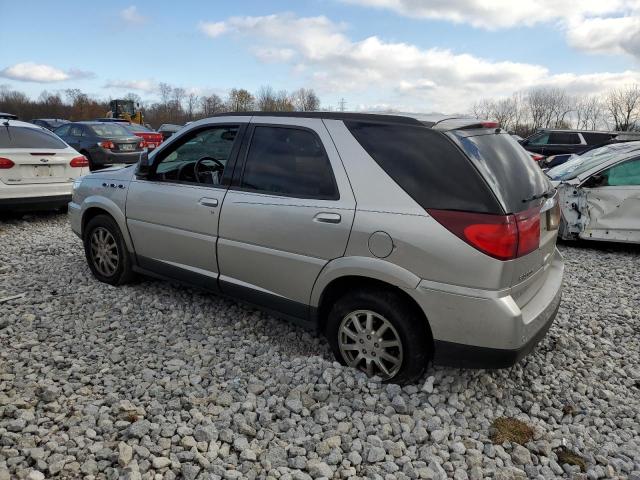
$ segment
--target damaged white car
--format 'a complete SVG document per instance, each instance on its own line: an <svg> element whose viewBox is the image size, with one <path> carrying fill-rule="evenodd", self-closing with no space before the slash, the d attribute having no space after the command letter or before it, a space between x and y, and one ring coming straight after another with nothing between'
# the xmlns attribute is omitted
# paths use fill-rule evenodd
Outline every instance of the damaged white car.
<svg viewBox="0 0 640 480"><path fill-rule="evenodd" d="M559 234L563 240L580 239L640 243L640 150L631 150L584 158L580 156L546 172L559 193L562 215Z"/></svg>

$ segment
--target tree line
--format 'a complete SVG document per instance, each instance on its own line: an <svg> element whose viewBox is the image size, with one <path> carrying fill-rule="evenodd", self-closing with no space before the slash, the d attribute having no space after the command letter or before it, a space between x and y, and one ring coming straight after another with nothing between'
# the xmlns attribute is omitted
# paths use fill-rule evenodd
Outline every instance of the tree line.
<svg viewBox="0 0 640 480"><path fill-rule="evenodd" d="M477 118L496 120L504 128L524 137L541 128L552 128L629 131L640 130L640 85L635 84L611 90L601 95L575 95L562 88L536 88L523 92L518 92L508 98L494 99L483 99L475 103L472 108L472 114Z"/></svg>
<svg viewBox="0 0 640 480"><path fill-rule="evenodd" d="M145 122L157 128L164 123L182 124L221 113L255 111L317 111L320 107L320 100L313 89L301 88L294 91L281 90L277 91L270 86L263 86L254 94L245 89L231 89L225 99L216 94L201 95L164 83L160 83L158 89L159 102L146 102L138 95L134 93L125 94L122 98L134 101L143 112ZM37 99L32 99L22 92L0 85L0 111L18 115L20 119L29 120L40 118L60 118L76 121L105 117L109 109L109 100L96 99L78 89L69 89L58 92L43 91Z"/></svg>

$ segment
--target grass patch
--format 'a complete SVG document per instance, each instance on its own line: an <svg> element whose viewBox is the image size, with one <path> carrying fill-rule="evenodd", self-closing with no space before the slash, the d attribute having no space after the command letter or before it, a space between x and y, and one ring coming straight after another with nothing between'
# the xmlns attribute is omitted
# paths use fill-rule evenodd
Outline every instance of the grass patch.
<svg viewBox="0 0 640 480"><path fill-rule="evenodd" d="M587 468L587 463L585 459L581 456L565 447L559 447L555 452L558 458L558 462L560 465L564 464L575 465L579 467L582 472L586 472Z"/></svg>
<svg viewBox="0 0 640 480"><path fill-rule="evenodd" d="M492 424L490 436L491 441L495 444L501 444L507 441L514 442L523 445L533 439L533 430L530 426L523 422L514 418L508 417L498 417Z"/></svg>

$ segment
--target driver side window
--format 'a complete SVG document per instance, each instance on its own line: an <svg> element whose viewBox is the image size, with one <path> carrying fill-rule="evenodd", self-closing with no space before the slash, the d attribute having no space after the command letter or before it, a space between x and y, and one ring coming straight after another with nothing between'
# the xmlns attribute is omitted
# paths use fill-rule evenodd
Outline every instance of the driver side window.
<svg viewBox="0 0 640 480"><path fill-rule="evenodd" d="M212 127L200 130L187 135L174 147L162 153L160 161L156 164L154 180L161 181L175 182L214 186L220 185L224 170L230 157L239 127L226 125Z"/></svg>

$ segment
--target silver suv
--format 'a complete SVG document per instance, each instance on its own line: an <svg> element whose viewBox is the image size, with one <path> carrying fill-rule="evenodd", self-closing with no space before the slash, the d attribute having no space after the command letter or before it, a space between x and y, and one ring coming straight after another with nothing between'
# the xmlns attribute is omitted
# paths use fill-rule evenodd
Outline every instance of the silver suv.
<svg viewBox="0 0 640 480"><path fill-rule="evenodd" d="M75 184L69 211L73 231L82 238L88 264L97 279L115 286L127 282L135 272L184 282L248 302L325 334L339 362L402 384L416 379L423 373L429 360L448 365L491 368L511 366L530 351L550 327L560 304L563 262L555 247L559 218L558 198L545 176L518 143L494 123L449 118L438 122L413 116L323 113L249 114L220 115L192 123L135 166L107 170L85 176Z"/></svg>

